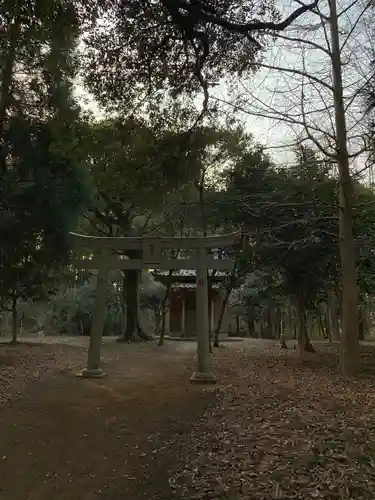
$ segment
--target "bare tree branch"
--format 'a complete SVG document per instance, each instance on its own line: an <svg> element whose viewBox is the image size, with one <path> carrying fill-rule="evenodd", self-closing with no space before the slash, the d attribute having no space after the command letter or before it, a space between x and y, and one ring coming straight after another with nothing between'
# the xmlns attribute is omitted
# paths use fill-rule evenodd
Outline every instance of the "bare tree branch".
<svg viewBox="0 0 375 500"><path fill-rule="evenodd" d="M370 7L373 6L373 0L369 0L369 1L357 17L351 29L347 35L345 40L344 41L341 45L341 47L340 51L342 52L344 48L354 31L357 27L363 16Z"/></svg>
<svg viewBox="0 0 375 500"><path fill-rule="evenodd" d="M324 53L329 56L329 52L326 48L321 45L307 39L296 37L290 36L283 34L277 33L274 38L282 39L287 41L296 42L302 44L304 44L323 52Z"/></svg>
<svg viewBox="0 0 375 500"><path fill-rule="evenodd" d="M256 20L243 24L235 23L218 15L216 9L207 3L200 0L196 0L193 2L189 2L181 0L163 0L161 1L174 18L179 19L183 10L196 20L201 20L215 24L229 31L247 35L252 32L257 31L281 31L285 29L303 14L314 9L318 4L318 0L308 4L299 3L302 5L281 22L269 22Z"/></svg>
<svg viewBox="0 0 375 500"><path fill-rule="evenodd" d="M284 67L280 67L266 64L262 63L254 63L257 67L274 70L279 72L283 72L287 73L301 76L306 78L321 85L331 92L333 92L333 87L323 80L315 76L297 69L295 69Z"/></svg>

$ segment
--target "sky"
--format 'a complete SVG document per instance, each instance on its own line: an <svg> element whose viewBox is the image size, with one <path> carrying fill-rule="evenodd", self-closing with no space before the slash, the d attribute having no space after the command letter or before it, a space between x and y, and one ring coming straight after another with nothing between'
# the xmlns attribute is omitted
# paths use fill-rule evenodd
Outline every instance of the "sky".
<svg viewBox="0 0 375 500"><path fill-rule="evenodd" d="M267 66L283 67L286 71L263 67L252 79L238 82L241 106L246 112L240 115L246 122L247 127L259 141L267 145L279 161L289 163L294 161L289 144L294 142L298 137L306 136L306 132L301 125L294 123L285 124L285 117L289 122L305 120L309 125L309 133L323 145L327 145L327 134L335 135L333 95L327 86L332 85L330 56L317 47L327 50L331 46L329 22L321 23L321 19L315 14L308 14L281 35L304 41L277 39L270 47L263 62ZM339 0L337 6L339 17L341 55L343 64L344 101L347 108L347 120L350 152L355 155L363 145L360 138L365 130L365 121L363 115L363 99L361 91L364 83L371 74L370 63L374 50L371 29L373 20L366 1ZM363 166L363 158L352 159L353 167L357 170ZM322 0L320 4L323 14L328 14L328 2ZM300 74L293 74L293 71L309 73L308 77L302 78ZM290 10L290 1L284 5ZM224 95L224 100L229 98Z"/></svg>
<svg viewBox="0 0 375 500"><path fill-rule="evenodd" d="M270 43L263 62L265 66L283 67L285 71L265 67L249 78L236 81L236 90L230 89L223 83L216 87L212 97L227 102L228 109L235 110L239 119L244 123L247 131L253 134L255 140L266 146L269 152L279 163L292 164L294 160L291 144L301 137L306 135L306 130L300 124L292 122L306 121L309 125L308 132L326 148L327 144L327 133L334 135L334 119L332 95L326 86L332 84L330 58L325 52L317 48L317 44L326 49L330 44L330 34L328 22L322 22L318 15L312 13L306 15L281 35L303 40L303 42L281 38ZM369 61L373 54L370 29L371 23L370 13L364 8L368 4L363 0L338 0L340 39L342 46L343 74L347 113L350 151L354 154L362 146L358 136L363 133L362 99L360 89L369 74ZM82 102L99 117L103 114L92 98L85 92L81 83L77 81L76 92ZM279 7L284 16L300 5L294 0L278 0ZM321 0L321 14L326 15L328 11L328 0ZM359 169L363 167L363 158L353 159L353 168ZM295 73L302 71L310 74L307 78ZM300 113L303 106L304 116Z"/></svg>

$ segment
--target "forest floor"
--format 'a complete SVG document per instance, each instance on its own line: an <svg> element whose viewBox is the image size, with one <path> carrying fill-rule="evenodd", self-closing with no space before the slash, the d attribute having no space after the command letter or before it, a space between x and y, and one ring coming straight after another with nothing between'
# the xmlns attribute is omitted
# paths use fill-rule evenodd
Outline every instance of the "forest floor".
<svg viewBox="0 0 375 500"><path fill-rule="evenodd" d="M103 349L104 367L109 376L99 380L77 379L74 375L84 364L86 350L82 345L56 344L22 344L15 347L0 345L0 499L5 500L169 500L177 499L263 500L282 499L366 500L375 498L375 348L367 345L362 348L363 375L355 380L344 380L338 372L338 347L319 344L319 353L309 354L302 366L298 361L294 350L282 351L272 342L239 342L217 350L213 363L219 380L216 386L191 385L188 380L194 368L194 352L184 344L171 342L159 349L154 343L131 345L106 342Z"/></svg>

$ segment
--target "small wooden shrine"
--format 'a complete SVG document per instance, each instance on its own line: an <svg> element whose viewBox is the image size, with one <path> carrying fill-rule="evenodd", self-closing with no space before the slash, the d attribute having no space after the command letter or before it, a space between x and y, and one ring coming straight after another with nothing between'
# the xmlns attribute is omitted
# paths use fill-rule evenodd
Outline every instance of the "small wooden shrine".
<svg viewBox="0 0 375 500"><path fill-rule="evenodd" d="M196 274L194 270L181 270L175 272L172 278L172 289L167 314L166 329L166 333L176 337L196 337L197 316L196 309ZM223 303L223 298L224 294L221 285L226 277L224 272L218 272L210 278L212 285L209 297L209 323L210 331L214 332L219 321ZM226 307L225 309L221 329L221 336L226 336L231 329L229 323L232 321ZM159 270L152 273L156 280L166 284L170 277L168 272Z"/></svg>

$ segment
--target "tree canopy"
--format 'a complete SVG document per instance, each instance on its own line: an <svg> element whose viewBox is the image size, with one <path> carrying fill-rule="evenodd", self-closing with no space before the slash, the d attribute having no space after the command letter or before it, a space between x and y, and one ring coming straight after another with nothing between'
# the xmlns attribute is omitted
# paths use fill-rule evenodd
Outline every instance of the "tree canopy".
<svg viewBox="0 0 375 500"><path fill-rule="evenodd" d="M174 0L145 1L141 2L131 0L124 2L113 2L97 29L85 37L85 48L86 60L85 77L86 83L98 101L112 109L131 105L135 108L144 104L145 98L163 101L167 93L175 97L181 94L189 96L204 91L204 107L207 107L208 89L230 75L253 71L261 54L266 34L285 29L301 15L315 7L316 2L301 6L283 20L274 2L259 2L224 0L213 2Z"/></svg>
<svg viewBox="0 0 375 500"><path fill-rule="evenodd" d="M74 2L54 1L47 6L44 1L29 2L4 2L0 9L0 15L2 30L0 38L0 56L2 63L0 77L0 171L1 213L0 230L2 243L1 256L0 296L4 304L10 295L20 297L40 295L43 282L48 282L48 277L53 268L66 262L70 246L67 239L68 231L75 228L78 217L88 199L88 184L78 146L81 127L80 109L72 96L72 79L76 72L75 49L80 29L79 4Z"/></svg>

